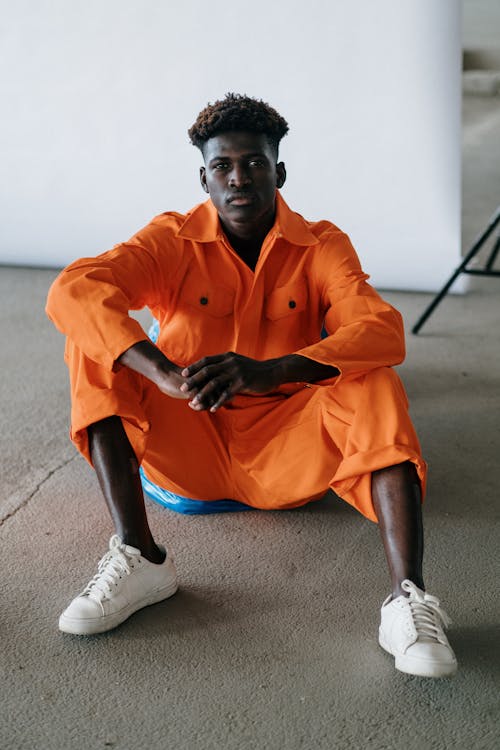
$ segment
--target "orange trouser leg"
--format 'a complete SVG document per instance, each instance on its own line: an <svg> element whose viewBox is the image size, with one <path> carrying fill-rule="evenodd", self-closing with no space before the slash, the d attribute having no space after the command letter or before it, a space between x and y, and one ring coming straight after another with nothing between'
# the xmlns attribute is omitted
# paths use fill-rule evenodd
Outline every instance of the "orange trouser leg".
<svg viewBox="0 0 500 750"><path fill-rule="evenodd" d="M418 438L408 412L408 400L400 379L392 368L383 367L371 371L361 379L345 384L348 391L346 402L352 411L352 418L349 428L345 433L345 441L342 445L343 459L330 483L331 488L371 520L377 520L371 497L371 475L373 471L409 461L414 463L420 481L423 499L425 494L427 474L427 466L421 455L421 450ZM336 412L327 405L327 413ZM334 399L338 394L332 393Z"/></svg>
<svg viewBox="0 0 500 750"><path fill-rule="evenodd" d="M231 467L224 436L223 420L216 414L194 412L183 399L174 399L163 394L146 378L126 367L121 367L113 373L87 358L72 342L67 341L65 357L69 369L71 392L71 438L80 452L91 463L87 433L87 426L112 415L120 416L128 438L137 458L152 481L173 492L193 499L212 500L232 497Z"/></svg>
<svg viewBox="0 0 500 750"><path fill-rule="evenodd" d="M286 399L255 399L239 397L227 413L230 429L229 449L232 457L238 499L256 507L271 509L296 507L322 495L329 487L371 520L376 520L371 497L371 472L409 460L415 463L423 488L425 484L425 464L421 457L419 443L408 413L407 398L399 377L392 369L383 367L352 379L335 384L302 389Z"/></svg>
<svg viewBox="0 0 500 750"><path fill-rule="evenodd" d="M408 414L408 404L402 383L392 368L379 368L359 377L329 385L300 388L294 395L237 396L230 405L214 414L190 410L186 401L167 397L145 378L124 367L113 373L91 361L69 342L65 353L70 373L72 403L71 436L80 451L89 460L87 426L113 414L120 416L137 457L151 480L164 488L187 497L206 500L231 498L261 509L282 509L296 507L319 497L330 487L367 517L376 520L371 497L371 472L409 460L415 464L424 489L426 470L416 434Z"/></svg>
<svg viewBox="0 0 500 750"><path fill-rule="evenodd" d="M87 461L91 464L87 431L88 426L107 417L116 415L121 417L128 437L140 463L144 454L149 425L148 416L142 407L144 395L144 378L125 367L121 367L115 372L110 371L86 357L71 341L67 339L65 353L65 360L69 370L71 399L71 420L70 437Z"/></svg>

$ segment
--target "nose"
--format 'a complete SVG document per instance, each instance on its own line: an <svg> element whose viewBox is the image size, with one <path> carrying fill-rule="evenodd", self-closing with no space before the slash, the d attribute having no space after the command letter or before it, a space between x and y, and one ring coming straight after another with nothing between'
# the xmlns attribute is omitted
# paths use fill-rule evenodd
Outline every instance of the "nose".
<svg viewBox="0 0 500 750"><path fill-rule="evenodd" d="M229 176L229 184L231 187L238 188L247 185L251 183L251 179L249 174L247 170L244 166L235 164L232 169Z"/></svg>

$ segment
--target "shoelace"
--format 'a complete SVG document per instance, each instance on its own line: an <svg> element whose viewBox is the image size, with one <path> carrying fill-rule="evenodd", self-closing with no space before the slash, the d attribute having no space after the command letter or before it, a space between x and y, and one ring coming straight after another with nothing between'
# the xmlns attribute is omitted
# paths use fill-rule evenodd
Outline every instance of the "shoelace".
<svg viewBox="0 0 500 750"><path fill-rule="evenodd" d="M419 589L410 581L403 581L402 588L410 594L408 601L418 637L445 643L443 631L443 627L448 627L452 622L447 614L440 606L439 600L435 597L423 592Z"/></svg>
<svg viewBox="0 0 500 750"><path fill-rule="evenodd" d="M129 574L133 565L131 556L128 556L118 536L113 536L110 542L110 549L98 563L98 572L91 580L81 594L81 596L87 596L97 602L100 603L109 596L113 588L117 586L119 580L125 575Z"/></svg>

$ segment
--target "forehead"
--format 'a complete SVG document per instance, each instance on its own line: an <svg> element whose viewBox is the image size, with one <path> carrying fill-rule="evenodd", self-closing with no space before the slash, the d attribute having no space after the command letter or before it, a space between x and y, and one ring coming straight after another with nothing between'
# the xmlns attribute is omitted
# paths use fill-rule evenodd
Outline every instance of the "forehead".
<svg viewBox="0 0 500 750"><path fill-rule="evenodd" d="M205 162L221 156L236 158L246 154L262 154L273 160L273 151L265 134L242 131L231 131L219 134L211 138L204 144L203 151Z"/></svg>

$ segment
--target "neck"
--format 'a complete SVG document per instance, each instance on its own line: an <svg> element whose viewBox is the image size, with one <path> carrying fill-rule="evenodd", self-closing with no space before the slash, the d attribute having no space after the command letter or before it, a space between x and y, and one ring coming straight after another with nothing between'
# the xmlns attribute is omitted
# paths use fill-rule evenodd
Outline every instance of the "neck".
<svg viewBox="0 0 500 750"><path fill-rule="evenodd" d="M225 228L224 229L225 234L231 246L240 258L254 271L257 263L265 236L253 236L249 238L239 236L232 233Z"/></svg>
<svg viewBox="0 0 500 750"><path fill-rule="evenodd" d="M262 245L266 237L273 225L275 216L273 214L266 222L265 220L257 226L249 226L247 229L243 227L236 232L230 228L221 220L221 224L225 234L232 247L241 258L246 262L246 258L254 256L258 258Z"/></svg>

